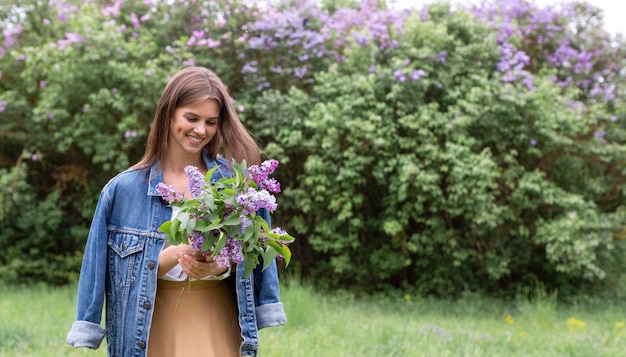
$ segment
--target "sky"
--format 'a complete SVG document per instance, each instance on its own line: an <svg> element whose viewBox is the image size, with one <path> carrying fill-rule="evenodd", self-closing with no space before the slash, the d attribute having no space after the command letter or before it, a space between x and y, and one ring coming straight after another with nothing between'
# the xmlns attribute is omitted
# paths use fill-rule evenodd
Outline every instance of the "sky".
<svg viewBox="0 0 626 357"><path fill-rule="evenodd" d="M604 14L605 29L612 34L620 33L626 36L626 20L624 20L624 15L626 15L626 1L622 0L587 0L587 2L603 10ZM436 0L389 0L390 3L395 3L395 6L399 8L408 7L421 8L422 4L436 2ZM559 0L528 0L540 6L555 5L563 2ZM480 3L480 0L451 0L452 3L459 3L463 4Z"/></svg>

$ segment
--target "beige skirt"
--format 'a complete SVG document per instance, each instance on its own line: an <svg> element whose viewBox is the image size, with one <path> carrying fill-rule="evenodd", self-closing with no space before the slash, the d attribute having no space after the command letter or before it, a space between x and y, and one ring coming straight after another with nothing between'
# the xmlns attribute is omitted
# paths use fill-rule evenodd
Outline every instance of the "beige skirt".
<svg viewBox="0 0 626 357"><path fill-rule="evenodd" d="M186 282L176 282L159 279L154 312L150 330L148 348L148 357L220 357L239 356L239 351L242 341L238 318L238 311L234 297L225 281L193 281L190 285Z"/></svg>

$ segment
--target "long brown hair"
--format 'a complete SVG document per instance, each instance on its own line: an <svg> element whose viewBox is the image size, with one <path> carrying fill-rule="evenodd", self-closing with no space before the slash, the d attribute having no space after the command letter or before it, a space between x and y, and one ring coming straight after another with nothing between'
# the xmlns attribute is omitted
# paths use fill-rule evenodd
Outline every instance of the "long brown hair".
<svg viewBox="0 0 626 357"><path fill-rule="evenodd" d="M214 159L219 155L223 155L229 162L233 159L239 162L245 159L248 165L260 164L260 149L254 137L240 121L232 103L227 88L216 73L203 67L188 67L175 74L168 83L162 92L147 141L146 150L140 161L130 168L149 168L159 160L164 161L168 147L168 141L171 121L177 108L203 100L216 100L220 108L218 129L215 135L203 149Z"/></svg>

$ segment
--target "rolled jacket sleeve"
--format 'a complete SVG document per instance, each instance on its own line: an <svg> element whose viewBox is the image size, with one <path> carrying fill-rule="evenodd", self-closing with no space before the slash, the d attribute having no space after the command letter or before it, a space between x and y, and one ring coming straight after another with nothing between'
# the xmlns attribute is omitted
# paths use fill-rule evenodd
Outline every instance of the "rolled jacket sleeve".
<svg viewBox="0 0 626 357"><path fill-rule="evenodd" d="M75 321L67 337L66 342L76 348L81 347L87 347L93 349L98 349L105 335L105 329L100 326L99 324L86 321Z"/></svg>

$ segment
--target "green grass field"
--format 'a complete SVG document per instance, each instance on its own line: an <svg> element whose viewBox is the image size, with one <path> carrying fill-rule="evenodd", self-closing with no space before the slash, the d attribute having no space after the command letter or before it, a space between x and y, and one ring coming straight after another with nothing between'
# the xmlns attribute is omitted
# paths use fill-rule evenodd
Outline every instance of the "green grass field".
<svg viewBox="0 0 626 357"><path fill-rule="evenodd" d="M544 294L541 298L507 303L469 295L455 302L416 298L407 296L356 299L346 294L325 295L316 292L305 284L283 284L282 295L288 318L287 326L262 330L260 356L528 356L626 356L626 307L619 305L597 307L560 305L551 297ZM0 356L106 356L104 343L99 350L75 349L65 344L65 336L74 319L75 286L56 288L38 285L29 287L1 286L0 291Z"/></svg>

